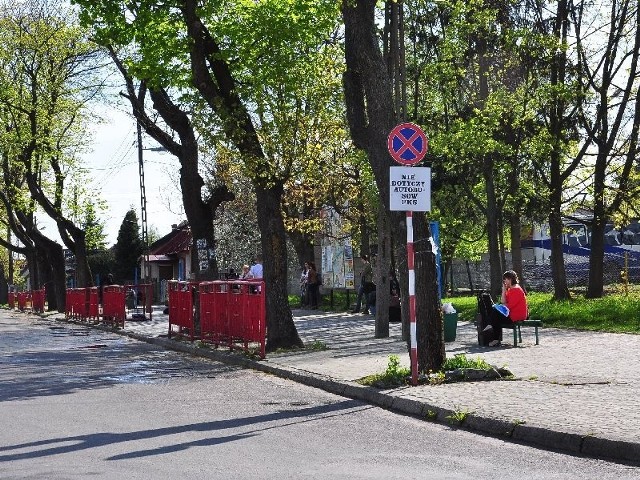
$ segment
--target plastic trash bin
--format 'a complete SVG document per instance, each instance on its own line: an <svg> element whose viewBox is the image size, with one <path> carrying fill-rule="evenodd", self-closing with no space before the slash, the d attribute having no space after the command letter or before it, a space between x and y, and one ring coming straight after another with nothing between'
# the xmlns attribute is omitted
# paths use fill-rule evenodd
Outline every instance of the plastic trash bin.
<svg viewBox="0 0 640 480"><path fill-rule="evenodd" d="M444 314L444 342L450 342L455 341L456 337L458 317L458 312L454 313Z"/></svg>

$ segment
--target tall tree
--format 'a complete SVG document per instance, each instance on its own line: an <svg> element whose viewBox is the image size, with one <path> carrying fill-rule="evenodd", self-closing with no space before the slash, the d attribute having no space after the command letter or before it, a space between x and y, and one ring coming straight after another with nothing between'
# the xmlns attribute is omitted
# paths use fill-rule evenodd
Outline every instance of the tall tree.
<svg viewBox="0 0 640 480"><path fill-rule="evenodd" d="M194 0L162 2L144 0L131 2L116 1L94 2L76 0L83 8L85 21L96 27L98 40L105 45L136 45L138 62L134 62L136 77L151 81L151 87L184 89L211 112L209 127L221 132L246 166L255 190L266 286L268 325L267 350L301 345L288 304L286 232L282 212L284 185L290 174L288 156L283 156L281 151L270 152L258 131L267 125L261 123L275 118L273 112L253 110L257 97L266 93L268 97L291 99L291 87L297 79L304 79L304 71L300 67L313 58L314 49L322 43L333 28L335 19L325 12L336 11L336 2L303 0L293 1L272 0L261 2L209 2L202 4ZM183 190L192 186L182 185Z"/></svg>
<svg viewBox="0 0 640 480"><path fill-rule="evenodd" d="M342 10L345 27L345 53L347 68L344 76L345 96L351 136L356 146L366 151L373 171L381 198L391 219L391 230L395 237L396 245L406 245L406 227L404 215L399 212L389 213L389 169L391 162L387 149L387 137L392 128L395 114L392 98L392 84L387 71L387 66L381 52L376 19L376 0L343 0ZM414 215L414 240L416 247L416 259L415 264L416 278L420 279L416 284L418 363L421 370L439 369L445 358L442 320L435 266L435 256L431 249L429 227L424 215ZM407 291L405 282L403 288Z"/></svg>
<svg viewBox="0 0 640 480"><path fill-rule="evenodd" d="M95 47L87 38L84 32L73 25L73 14L62 2L52 2L4 5L0 27L5 40L0 48L1 74L0 102L4 105L1 114L4 125L3 140L10 162L20 169L11 188L26 189L39 208L56 222L60 236L76 256L78 281L80 285L90 285L92 281L86 257L85 232L70 219L64 209L66 180L74 170L75 156L82 146L84 140L85 110L87 104L97 93L99 85L96 74L100 67L96 62Z"/></svg>
<svg viewBox="0 0 640 480"><path fill-rule="evenodd" d="M636 0L611 0L608 4L608 10L598 10L588 2L581 2L571 12L575 27L576 47L580 70L580 84L587 97L580 105L580 123L585 135L584 145L579 154L585 157L591 153L587 146L593 145L594 152L593 167L593 218L591 233L591 252L589 262L589 279L587 298L601 297L603 293L603 262L605 250L605 227L625 201L638 198L639 190L631 181L640 151L639 143L640 127L640 96L637 91L640 86L640 9ZM594 37L603 38L602 43L594 42ZM606 32L606 36L594 33Z"/></svg>
<svg viewBox="0 0 640 480"><path fill-rule="evenodd" d="M116 244L114 246L114 258L115 262L113 269L114 280L118 283L122 284L134 281L139 264L139 259L143 252L142 240L140 234L137 214L134 209L130 209L126 214L121 224L118 235Z"/></svg>

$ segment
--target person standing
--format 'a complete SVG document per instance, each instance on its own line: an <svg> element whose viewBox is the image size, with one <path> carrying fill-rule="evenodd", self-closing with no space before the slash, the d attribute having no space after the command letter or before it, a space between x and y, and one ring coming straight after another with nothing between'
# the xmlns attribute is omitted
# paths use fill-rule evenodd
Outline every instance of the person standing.
<svg viewBox="0 0 640 480"><path fill-rule="evenodd" d="M373 269L368 256L363 254L360 258L363 262L363 269L361 273L361 279L358 294L356 301L356 306L352 312L353 313L359 313L362 305L362 299L365 298L365 304L367 304L367 295L375 289L375 285L373 283ZM362 313L368 313L367 309Z"/></svg>
<svg viewBox="0 0 640 480"><path fill-rule="evenodd" d="M242 267L240 275L239 274L238 279L243 280L248 280L250 277L249 278L250 266L246 264L242 266Z"/></svg>
<svg viewBox="0 0 640 480"><path fill-rule="evenodd" d="M309 263L305 261L303 268L300 278L300 291L301 301L300 303L302 308L308 304L308 296L307 298L308 290L308 281Z"/></svg>
<svg viewBox="0 0 640 480"><path fill-rule="evenodd" d="M262 279L263 277L263 273L262 256L258 255L257 255L253 264L250 269L248 278L253 279Z"/></svg>
<svg viewBox="0 0 640 480"><path fill-rule="evenodd" d="M319 275L316 269L315 263L311 261L308 262L307 285L308 302L311 309L317 309L319 300L319 285L320 287Z"/></svg>

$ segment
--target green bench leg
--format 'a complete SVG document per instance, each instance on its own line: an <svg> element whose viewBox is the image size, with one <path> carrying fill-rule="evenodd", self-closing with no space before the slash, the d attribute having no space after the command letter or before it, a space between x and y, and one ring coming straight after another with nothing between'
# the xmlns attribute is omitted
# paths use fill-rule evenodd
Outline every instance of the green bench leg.
<svg viewBox="0 0 640 480"><path fill-rule="evenodd" d="M535 344L538 345L539 345L538 328L539 327L535 326Z"/></svg>

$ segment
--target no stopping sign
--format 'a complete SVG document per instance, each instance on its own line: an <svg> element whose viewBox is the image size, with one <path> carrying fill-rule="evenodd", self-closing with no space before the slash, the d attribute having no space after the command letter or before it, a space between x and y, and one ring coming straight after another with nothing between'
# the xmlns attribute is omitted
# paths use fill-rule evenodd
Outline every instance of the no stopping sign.
<svg viewBox="0 0 640 480"><path fill-rule="evenodd" d="M418 126L412 123L408 122L398 125L393 128L388 137L388 150L393 159L398 163L402 165L413 165L421 161L424 157L428 148L428 140L423 130Z"/></svg>

